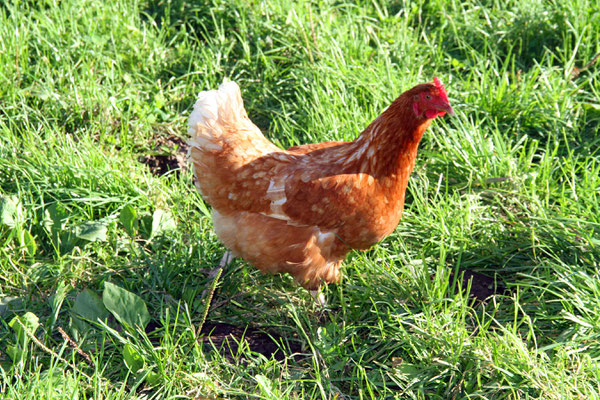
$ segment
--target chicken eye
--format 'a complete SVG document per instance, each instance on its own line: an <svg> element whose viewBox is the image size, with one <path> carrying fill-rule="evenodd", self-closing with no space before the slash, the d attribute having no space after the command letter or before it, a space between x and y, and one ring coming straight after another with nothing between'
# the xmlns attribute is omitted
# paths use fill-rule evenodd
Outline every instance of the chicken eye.
<svg viewBox="0 0 600 400"><path fill-rule="evenodd" d="M427 101L431 100L432 99L431 95L426 95L425 98Z"/></svg>

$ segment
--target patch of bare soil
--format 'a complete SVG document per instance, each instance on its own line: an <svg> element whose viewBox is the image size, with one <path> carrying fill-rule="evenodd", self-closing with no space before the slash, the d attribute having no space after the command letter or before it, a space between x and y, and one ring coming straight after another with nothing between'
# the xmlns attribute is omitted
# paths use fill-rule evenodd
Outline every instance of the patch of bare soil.
<svg viewBox="0 0 600 400"><path fill-rule="evenodd" d="M470 280L471 282L471 286L469 296L476 299L480 302L484 302L492 296L496 294L506 294L506 288L501 283L489 276L469 270L461 270L458 275L464 273L461 285L463 290L467 290ZM450 271L450 280L454 280L454 272Z"/></svg>
<svg viewBox="0 0 600 400"><path fill-rule="evenodd" d="M161 176L171 171L176 170L183 171L187 169L187 157L188 145L182 138L172 136L157 136L154 140L155 145L153 149L142 155L137 160L147 165L154 175Z"/></svg>
<svg viewBox="0 0 600 400"><path fill-rule="evenodd" d="M226 358L231 361L238 356L239 343L245 341L251 351L262 354L268 359L272 357L279 361L283 360L285 356L277 343L285 344L286 340L278 334L265 332L251 327L239 327L224 323L206 323L203 327L200 334L200 340L207 344L212 343L217 350ZM287 341L288 345L292 353L300 353L301 349L300 345L292 341Z"/></svg>

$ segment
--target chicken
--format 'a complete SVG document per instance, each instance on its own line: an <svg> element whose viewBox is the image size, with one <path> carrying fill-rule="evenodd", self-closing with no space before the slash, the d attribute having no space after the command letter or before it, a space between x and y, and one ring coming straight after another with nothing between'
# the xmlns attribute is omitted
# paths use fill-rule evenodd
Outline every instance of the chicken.
<svg viewBox="0 0 600 400"><path fill-rule="evenodd" d="M215 232L226 247L264 272L277 273L290 273L299 284L311 291L318 290L322 283L336 283L340 277L340 266L348 252L354 249L367 249L390 234L396 227L401 217L408 180L414 166L419 141L433 119L446 113L453 114L444 85L435 77L433 82L418 85L402 94L352 142L335 141L297 146L283 150L267 140L247 116L238 85L233 82L224 83L216 90L201 92L189 118L190 154L197 189L211 206Z"/></svg>

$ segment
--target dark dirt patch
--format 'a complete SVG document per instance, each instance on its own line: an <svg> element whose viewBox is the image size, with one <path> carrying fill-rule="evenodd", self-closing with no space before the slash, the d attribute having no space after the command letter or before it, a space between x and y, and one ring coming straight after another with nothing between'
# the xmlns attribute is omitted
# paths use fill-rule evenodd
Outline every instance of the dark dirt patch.
<svg viewBox="0 0 600 400"><path fill-rule="evenodd" d="M160 176L174 170L183 171L187 169L187 157L188 145L182 138L172 136L157 136L154 140L154 148L139 156L138 161L147 165L153 174Z"/></svg>
<svg viewBox="0 0 600 400"><path fill-rule="evenodd" d="M222 355L230 361L233 361L238 351L238 343L242 343L242 340L246 341L251 351L262 354L269 359L272 357L281 362L285 357L280 347L287 345L292 353L301 353L301 347L297 342L289 341L276 333L270 332L270 333L250 327L238 327L233 325L222 323L208 323L203 326L199 340L210 345L211 341L215 348L219 350Z"/></svg>
<svg viewBox="0 0 600 400"><path fill-rule="evenodd" d="M459 277L464 273L461 285L463 290L467 290L470 281L472 281L469 296L481 302L485 302L490 297L496 294L506 294L506 288L499 282L493 278L486 275L469 270L463 270L459 272ZM450 271L450 280L454 280L454 271Z"/></svg>

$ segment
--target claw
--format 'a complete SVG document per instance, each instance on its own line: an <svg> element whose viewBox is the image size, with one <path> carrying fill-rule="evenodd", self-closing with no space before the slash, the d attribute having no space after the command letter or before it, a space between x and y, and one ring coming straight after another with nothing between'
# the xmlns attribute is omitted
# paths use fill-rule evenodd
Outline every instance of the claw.
<svg viewBox="0 0 600 400"><path fill-rule="evenodd" d="M327 307L327 302L323 293L318 290L311 290L310 293L314 300L316 304L323 308Z"/></svg>

